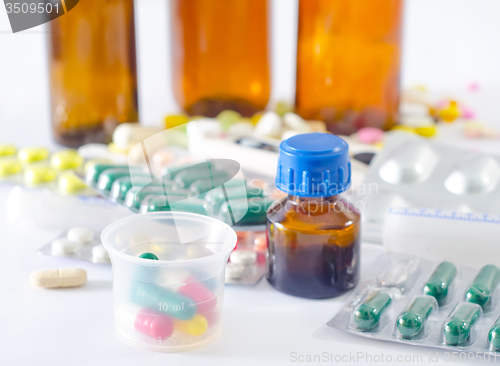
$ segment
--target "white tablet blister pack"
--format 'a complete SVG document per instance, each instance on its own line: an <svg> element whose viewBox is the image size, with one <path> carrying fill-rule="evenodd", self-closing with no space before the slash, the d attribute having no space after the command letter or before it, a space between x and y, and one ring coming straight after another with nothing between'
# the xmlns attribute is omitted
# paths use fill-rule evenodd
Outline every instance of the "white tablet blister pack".
<svg viewBox="0 0 500 366"><path fill-rule="evenodd" d="M430 141L411 134L401 132L390 134L385 143L385 148L374 156L362 187L356 191L353 199L364 202L363 221L364 240L381 241L383 225L390 207L419 208L446 210L452 210L459 213L496 214L500 213L500 158L498 157L452 147Z"/></svg>
<svg viewBox="0 0 500 366"><path fill-rule="evenodd" d="M500 289L498 285L500 281L500 269L494 265L486 265L475 269L460 266L448 261L431 261L404 254L387 252L378 257L368 275L368 280L358 286L335 317L328 322L328 326L364 337L413 345L432 347L500 356Z"/></svg>

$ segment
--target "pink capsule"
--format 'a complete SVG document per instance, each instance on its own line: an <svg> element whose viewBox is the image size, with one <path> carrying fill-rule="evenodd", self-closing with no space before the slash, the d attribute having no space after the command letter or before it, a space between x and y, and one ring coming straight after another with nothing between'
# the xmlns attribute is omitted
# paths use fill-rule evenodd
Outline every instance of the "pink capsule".
<svg viewBox="0 0 500 366"><path fill-rule="evenodd" d="M384 136L384 132L381 129L372 127L365 127L360 129L359 129L357 134L360 142L368 144L374 144L383 141Z"/></svg>
<svg viewBox="0 0 500 366"><path fill-rule="evenodd" d="M462 117L465 119L471 119L475 118L476 115L474 111L471 109L467 107L462 107Z"/></svg>
<svg viewBox="0 0 500 366"><path fill-rule="evenodd" d="M135 330L141 333L157 339L165 339L171 336L173 332L174 328L174 324L173 320L169 317L165 315L149 309L144 308L137 315L135 319L134 326Z"/></svg>
<svg viewBox="0 0 500 366"><path fill-rule="evenodd" d="M178 289L178 293L184 296L191 298L196 304L197 311L201 314L206 314L215 308L217 304L217 300L213 293L209 289L199 282L193 276L187 279L188 283L182 286Z"/></svg>

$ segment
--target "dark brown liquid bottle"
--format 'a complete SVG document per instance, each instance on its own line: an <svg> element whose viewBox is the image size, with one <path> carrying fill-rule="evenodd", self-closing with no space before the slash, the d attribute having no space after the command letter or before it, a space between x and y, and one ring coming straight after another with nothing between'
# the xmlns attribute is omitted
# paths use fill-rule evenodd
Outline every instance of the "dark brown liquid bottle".
<svg viewBox="0 0 500 366"><path fill-rule="evenodd" d="M282 142L280 149L280 154L276 184L279 189L289 194L286 198L274 203L267 213L267 233L268 247L266 276L270 284L278 290L291 295L308 298L328 298L340 295L351 289L357 284L359 277L360 243L360 213L340 195L350 185L350 162L346 142L331 134L313 133L296 136Z"/></svg>
<svg viewBox="0 0 500 366"><path fill-rule="evenodd" d="M79 2L70 12L50 22L51 33L50 63L51 109L54 135L57 142L68 147L76 147L92 142L109 143L115 126L123 122L138 122L134 13L133 0L85 0Z"/></svg>
<svg viewBox="0 0 500 366"><path fill-rule="evenodd" d="M172 23L173 71L175 94L178 103L188 114L214 117L224 110L234 110L247 117L266 107L270 95L268 41L268 0L171 0Z"/></svg>
<svg viewBox="0 0 500 366"><path fill-rule="evenodd" d="M297 60L296 103L297 112L306 119L317 119L325 121L329 130L334 133L349 134L367 126L388 129L396 123L398 114L402 16L403 0L300 0Z"/></svg>

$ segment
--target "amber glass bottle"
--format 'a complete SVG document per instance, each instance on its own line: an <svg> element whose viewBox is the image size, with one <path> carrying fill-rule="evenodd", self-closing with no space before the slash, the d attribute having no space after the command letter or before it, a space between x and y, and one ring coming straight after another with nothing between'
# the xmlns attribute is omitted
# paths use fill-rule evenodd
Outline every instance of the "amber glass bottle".
<svg viewBox="0 0 500 366"><path fill-rule="evenodd" d="M279 189L288 194L288 197L274 203L267 212L267 231L268 247L266 276L271 285L278 290L291 295L308 298L327 298L337 296L351 289L357 284L359 276L360 246L360 213L340 194L350 187L350 163L347 143L333 134L319 133L296 135L281 143L276 184Z"/></svg>
<svg viewBox="0 0 500 366"><path fill-rule="evenodd" d="M324 120L332 133L350 134L362 127L368 126L388 129L396 123L398 114L401 38L403 0L300 0L297 60L296 110L303 118Z"/></svg>
<svg viewBox="0 0 500 366"><path fill-rule="evenodd" d="M173 62L174 92L178 103L188 114L214 117L223 110L229 109L237 111L244 116L250 116L266 107L270 92L268 52L268 0L171 0Z"/></svg>
<svg viewBox="0 0 500 366"><path fill-rule="evenodd" d="M109 142L113 131L118 123L138 121L134 15L133 0L86 0L80 2L68 13L50 22L51 31L50 72L52 115L54 133L56 141L65 146L75 147L92 142Z"/></svg>

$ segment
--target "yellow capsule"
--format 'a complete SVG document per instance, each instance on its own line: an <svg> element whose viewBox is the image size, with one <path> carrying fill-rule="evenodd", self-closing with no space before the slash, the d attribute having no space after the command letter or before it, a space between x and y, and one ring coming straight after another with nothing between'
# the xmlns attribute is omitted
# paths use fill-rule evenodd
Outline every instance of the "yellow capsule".
<svg viewBox="0 0 500 366"><path fill-rule="evenodd" d="M61 174L59 178L58 183L59 190L61 194L73 194L85 190L88 186L72 171L68 171L70 172L65 172Z"/></svg>
<svg viewBox="0 0 500 366"><path fill-rule="evenodd" d="M401 131L411 133L415 133L415 129L411 127L402 125L396 125L390 130L394 130Z"/></svg>
<svg viewBox="0 0 500 366"><path fill-rule="evenodd" d="M421 126L423 127L418 127L414 130L418 135L429 138L435 135L437 131L437 130L436 126Z"/></svg>
<svg viewBox="0 0 500 366"><path fill-rule="evenodd" d="M443 109L439 111L439 116L443 121L451 123L452 122L460 116L460 110L458 106L458 103L454 101L450 101L448 107Z"/></svg>
<svg viewBox="0 0 500 366"><path fill-rule="evenodd" d="M263 116L264 112L258 112L254 114L250 119L252 124L256 125L259 121L262 116Z"/></svg>
<svg viewBox="0 0 500 366"><path fill-rule="evenodd" d="M77 169L81 167L84 161L84 159L78 154L76 150L68 149L69 150L64 150L53 154L51 158L51 163L53 167L60 170Z"/></svg>
<svg viewBox="0 0 500 366"><path fill-rule="evenodd" d="M167 129L179 126L184 124L188 122L188 117L185 115L179 114L181 115L169 115L164 118L165 127Z"/></svg>
<svg viewBox="0 0 500 366"><path fill-rule="evenodd" d="M16 155L17 149L14 145L6 144L0 144L0 157Z"/></svg>
<svg viewBox="0 0 500 366"><path fill-rule="evenodd" d="M8 157L4 157L0 158L0 177L5 177L17 174L21 171L23 167L20 161L15 157L7 156Z"/></svg>
<svg viewBox="0 0 500 366"><path fill-rule="evenodd" d="M25 184L30 185L34 185L46 183L53 181L57 176L57 171L51 166L47 164L39 164L35 165L28 166L25 170L24 175Z"/></svg>
<svg viewBox="0 0 500 366"><path fill-rule="evenodd" d="M206 318L200 314L196 314L194 317L188 320L182 320L174 319L175 329L183 333L189 334L194 336L198 336L204 334L208 327L208 323Z"/></svg>
<svg viewBox="0 0 500 366"><path fill-rule="evenodd" d="M18 153L18 157L21 162L25 164L27 164L48 159L48 158L50 154L49 150L43 147L29 147L31 148L27 148L21 149Z"/></svg>
<svg viewBox="0 0 500 366"><path fill-rule="evenodd" d="M108 150L113 153L123 154L128 155L129 151L130 150L125 150L118 147L115 143L112 142L108 144Z"/></svg>

